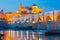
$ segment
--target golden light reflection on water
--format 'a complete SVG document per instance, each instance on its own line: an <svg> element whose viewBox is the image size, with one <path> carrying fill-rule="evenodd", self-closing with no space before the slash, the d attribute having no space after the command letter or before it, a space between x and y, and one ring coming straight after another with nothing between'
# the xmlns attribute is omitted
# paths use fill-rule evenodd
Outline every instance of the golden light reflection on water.
<svg viewBox="0 0 60 40"><path fill-rule="evenodd" d="M3 40L34 40L32 39L37 40L38 40L38 36L38 35L33 32L25 31L27 32L19 31L15 31L10 30L6 31L3 31L1 32L0 30L1 35L2 33L3 32L4 35ZM35 36L36 34L37 36Z"/></svg>
<svg viewBox="0 0 60 40"><path fill-rule="evenodd" d="M34 32L30 31L32 32L28 31L19 31L7 30L9 31L0 31L0 33L3 32L4 35L3 40L41 40L46 39L47 40L46 37L40 38L38 37L41 36L42 33L40 32Z"/></svg>

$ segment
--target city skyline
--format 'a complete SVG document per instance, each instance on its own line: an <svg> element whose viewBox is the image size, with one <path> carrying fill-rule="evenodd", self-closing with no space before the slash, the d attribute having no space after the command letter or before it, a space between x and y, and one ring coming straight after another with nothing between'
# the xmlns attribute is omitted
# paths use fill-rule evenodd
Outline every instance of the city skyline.
<svg viewBox="0 0 60 40"><path fill-rule="evenodd" d="M23 6L32 6L34 4L38 4L36 5L40 8L44 7L44 11L50 11L54 8L56 10L60 10L60 5L58 4L60 4L59 0L0 0L0 10L3 9L5 13L6 12L14 12L18 10L19 10L20 6L20 4L21 2Z"/></svg>

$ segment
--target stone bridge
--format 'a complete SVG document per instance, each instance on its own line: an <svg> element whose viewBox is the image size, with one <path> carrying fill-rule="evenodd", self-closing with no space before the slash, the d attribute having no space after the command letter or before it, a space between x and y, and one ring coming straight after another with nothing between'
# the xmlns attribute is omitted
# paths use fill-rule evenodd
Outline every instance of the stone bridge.
<svg viewBox="0 0 60 40"><path fill-rule="evenodd" d="M52 11L43 13L37 14L33 14L23 15L17 18L18 20L23 21L21 20L26 21L27 20L31 22L33 18L35 23L40 21L41 22L54 21L59 21L60 19L60 10L57 11ZM13 18L13 17L12 16L12 18ZM16 17L15 18L16 20Z"/></svg>
<svg viewBox="0 0 60 40"><path fill-rule="evenodd" d="M58 30L58 29L60 30L59 28L60 28L59 24L60 22L59 21L60 21L60 10L57 11L56 9L55 11L45 12L45 13L36 14L36 15L34 14L32 15L30 14L30 16L28 16L29 19L31 23L31 21L35 21L33 22L34 23L34 28L35 26L39 26L39 27L42 26L42 29L46 29L48 27L48 30L49 30L49 28L53 30ZM39 23L40 22L40 23ZM42 24L41 23L42 23ZM40 24L41 24L41 25ZM49 27L50 26L50 27ZM40 28L39 29L40 29Z"/></svg>
<svg viewBox="0 0 60 40"><path fill-rule="evenodd" d="M27 22L29 26L30 22L34 23L33 24L33 27L37 27L37 25L39 30L41 26L41 29L46 29L48 26L48 31L49 29L49 28L53 30L58 30L59 26L60 27L59 25L60 21L59 23L60 19L60 10L56 10L54 11L46 12L38 14L32 14L24 15L24 14L21 16L17 18L15 17L16 22L18 20L22 23ZM11 19L12 21L13 16ZM14 23L14 20L13 21Z"/></svg>

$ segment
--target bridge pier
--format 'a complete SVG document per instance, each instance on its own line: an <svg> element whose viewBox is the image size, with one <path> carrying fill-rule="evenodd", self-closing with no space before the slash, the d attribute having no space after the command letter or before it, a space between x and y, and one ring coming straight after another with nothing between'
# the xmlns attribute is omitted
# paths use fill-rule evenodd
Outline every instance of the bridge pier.
<svg viewBox="0 0 60 40"><path fill-rule="evenodd" d="M47 26L46 22L43 22L43 26L44 28L42 29L46 30L47 28L46 24Z"/></svg>
<svg viewBox="0 0 60 40"><path fill-rule="evenodd" d="M38 24L37 26L38 23L34 23L32 27L33 29L37 29Z"/></svg>
<svg viewBox="0 0 60 40"><path fill-rule="evenodd" d="M56 21L48 21L47 23L46 21L46 26L47 30L58 30L58 22Z"/></svg>
<svg viewBox="0 0 60 40"><path fill-rule="evenodd" d="M58 21L54 21L54 25L53 23L54 29L52 30L58 30Z"/></svg>

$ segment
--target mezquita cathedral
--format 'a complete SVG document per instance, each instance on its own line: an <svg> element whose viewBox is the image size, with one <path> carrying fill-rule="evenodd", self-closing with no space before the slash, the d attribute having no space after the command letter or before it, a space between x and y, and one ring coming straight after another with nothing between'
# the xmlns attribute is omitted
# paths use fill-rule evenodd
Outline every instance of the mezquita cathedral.
<svg viewBox="0 0 60 40"><path fill-rule="evenodd" d="M58 22L60 19L60 10L55 10L48 12L43 12L44 8L42 8L44 7L40 8L35 4L30 7L31 6L26 6L24 7L21 3L20 5L20 9L18 11L14 12L7 12L5 13L2 9L0 12L0 18L1 20L5 20L9 23L7 24L12 24L16 22L17 21L20 21L21 23L28 22L28 23L33 22L33 23L44 22L45 25L47 21L54 21L55 23L53 24L57 27ZM18 22L18 23L19 23L20 22ZM36 25L36 24L35 23L35 25Z"/></svg>
<svg viewBox="0 0 60 40"><path fill-rule="evenodd" d="M37 8L39 7L35 4L31 6L33 7L28 6L24 7L21 3L20 5L20 9L18 11L14 12L7 12L5 13L2 9L0 12L0 19L3 19L9 22L13 22L17 20L15 19L19 19L19 17L23 18L21 17L25 16L24 20L27 18L25 17L32 16L30 15L35 14L42 13L43 9L44 8ZM3 15L3 16L2 17L2 15ZM31 19L32 19L32 18L31 17Z"/></svg>

